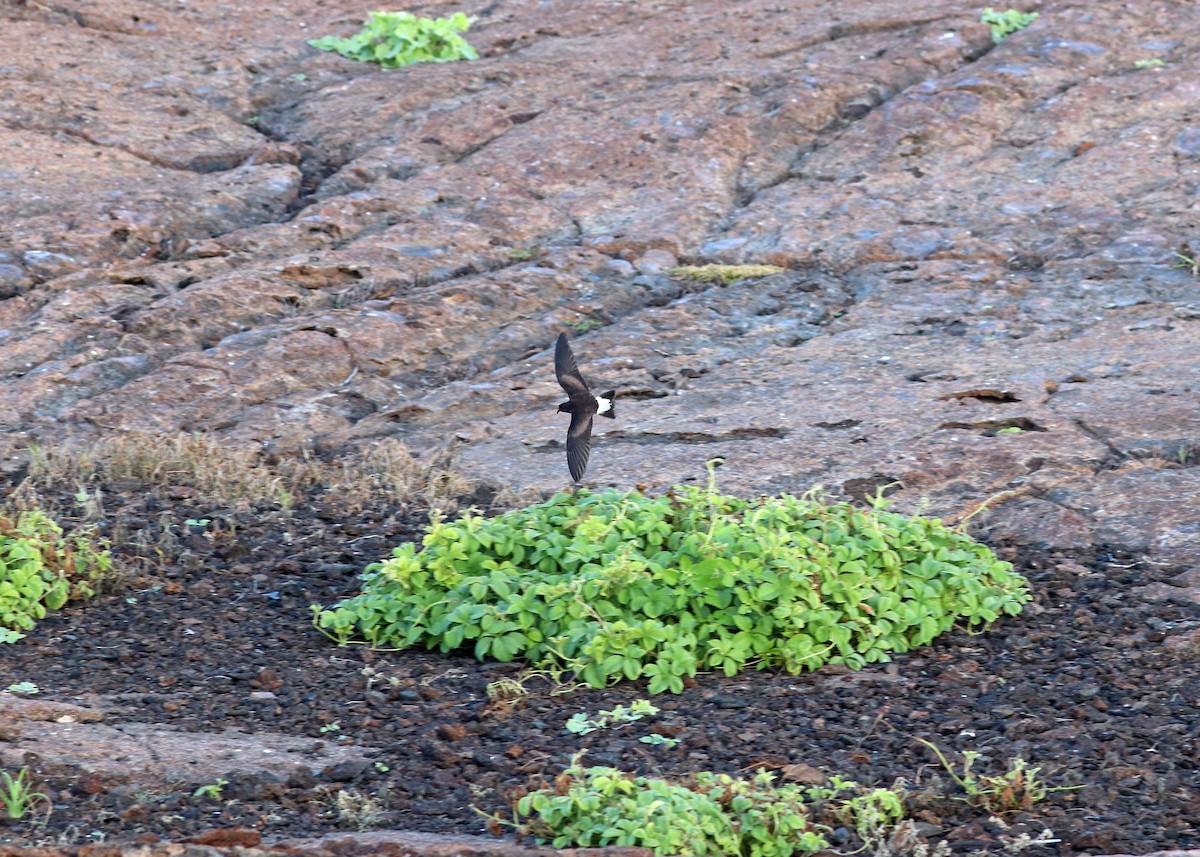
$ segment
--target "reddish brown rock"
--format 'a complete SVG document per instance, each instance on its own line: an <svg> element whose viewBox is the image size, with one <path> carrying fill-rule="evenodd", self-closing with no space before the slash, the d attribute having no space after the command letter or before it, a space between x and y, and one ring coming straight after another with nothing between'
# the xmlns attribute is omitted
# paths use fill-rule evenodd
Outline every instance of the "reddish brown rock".
<svg viewBox="0 0 1200 857"><path fill-rule="evenodd" d="M187 842L221 848L237 847L244 848L254 848L262 843L262 835L256 830L248 828L235 827L233 828L216 828L188 838L183 841Z"/></svg>
<svg viewBox="0 0 1200 857"><path fill-rule="evenodd" d="M104 713L95 709L71 704L18 696L0 690L0 723L13 724L23 722L94 723L104 720Z"/></svg>

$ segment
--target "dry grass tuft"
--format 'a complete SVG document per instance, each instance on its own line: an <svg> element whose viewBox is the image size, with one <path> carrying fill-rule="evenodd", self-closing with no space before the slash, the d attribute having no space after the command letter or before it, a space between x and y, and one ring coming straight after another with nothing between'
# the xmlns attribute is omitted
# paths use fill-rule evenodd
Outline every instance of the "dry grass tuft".
<svg viewBox="0 0 1200 857"><path fill-rule="evenodd" d="M155 487L188 486L215 503L230 507L276 504L287 511L297 495L318 488L352 505L378 499L404 503L420 502L452 512L457 498L469 493L473 485L454 468L451 453L444 451L421 461L396 439L384 439L370 444L351 457L328 462L311 455L276 459L251 446L234 447L211 435L138 432L103 439L88 445L32 446L29 479L34 487L73 485L85 493L92 484L132 482Z"/></svg>
<svg viewBox="0 0 1200 857"><path fill-rule="evenodd" d="M339 821L362 831L378 826L384 821L384 811L381 803L369 795L353 789L344 789L337 792L333 800Z"/></svg>
<svg viewBox="0 0 1200 857"><path fill-rule="evenodd" d="M409 502L417 501L447 511L454 511L458 500L472 491L474 486L469 479L456 469L453 452L449 449L441 450L422 461L417 459L404 444L394 439L385 439L366 446L355 457L325 466L326 470L317 476L316 484L324 485L330 492L350 499L362 501L381 496Z"/></svg>

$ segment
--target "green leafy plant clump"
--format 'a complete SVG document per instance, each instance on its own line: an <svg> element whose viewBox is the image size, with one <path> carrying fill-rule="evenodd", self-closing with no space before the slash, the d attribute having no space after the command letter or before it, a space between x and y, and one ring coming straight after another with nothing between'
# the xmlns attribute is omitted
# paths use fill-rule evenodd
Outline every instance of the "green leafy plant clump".
<svg viewBox="0 0 1200 857"><path fill-rule="evenodd" d="M1008 36L1029 26L1039 17L1039 12L1030 12L1026 13L1015 9L1009 9L1001 12L989 7L984 9L980 19L982 23L989 25L994 43L998 43Z"/></svg>
<svg viewBox="0 0 1200 857"><path fill-rule="evenodd" d="M814 853L831 847L824 833L832 828L823 821L849 824L856 829L895 823L904 816L901 796L885 788L866 792L851 781L839 780L832 787L773 786L774 774L760 770L751 780L703 771L679 782L631 775L610 767L582 767L578 755L550 787L531 792L515 802L514 815L517 828L554 847L644 846L657 855L711 855L757 857L786 857L798 853Z"/></svg>
<svg viewBox="0 0 1200 857"><path fill-rule="evenodd" d="M686 677L717 668L731 676L750 666L778 666L794 674L832 662L858 668L927 643L959 622L970 629L1019 612L1029 597L1024 580L983 545L933 519L785 495L752 501L720 494L712 486L677 488L658 498L619 492L560 494L543 503L487 519L469 512L451 524L434 515L419 554L412 543L398 546L390 559L367 568L361 593L326 610L314 604L315 626L338 643L362 642L376 647L404 648L420 644L446 652L472 644L477 658L525 659L543 668L573 670L585 683L598 688L622 679L647 679L650 693L682 691Z"/></svg>
<svg viewBox="0 0 1200 857"><path fill-rule="evenodd" d="M64 537L62 529L42 511L25 511L12 518L0 518L0 643L17 641L51 610L57 610L69 601L91 597L108 576L111 568L111 558L107 549L97 544L87 531Z"/></svg>
<svg viewBox="0 0 1200 857"><path fill-rule="evenodd" d="M347 38L328 36L308 41L311 46L321 50L335 52L346 58L364 62L375 62L387 70L425 62L447 62L466 59L478 59L478 54L460 33L469 29L471 22L466 14L459 12L447 18L432 19L415 16L407 12L391 12L372 11L360 32Z"/></svg>

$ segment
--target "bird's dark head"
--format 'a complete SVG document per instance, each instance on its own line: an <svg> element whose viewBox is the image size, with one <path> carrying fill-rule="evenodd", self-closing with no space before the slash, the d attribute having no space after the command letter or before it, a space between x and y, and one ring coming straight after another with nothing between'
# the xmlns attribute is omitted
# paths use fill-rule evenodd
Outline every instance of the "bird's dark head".
<svg viewBox="0 0 1200 857"><path fill-rule="evenodd" d="M556 412L572 414L574 406L570 401L562 403L558 407Z"/></svg>

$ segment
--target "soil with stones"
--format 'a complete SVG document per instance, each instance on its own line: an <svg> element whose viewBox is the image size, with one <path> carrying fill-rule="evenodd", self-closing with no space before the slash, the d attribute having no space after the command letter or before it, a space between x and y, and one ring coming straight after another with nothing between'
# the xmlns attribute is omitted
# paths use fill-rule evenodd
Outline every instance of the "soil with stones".
<svg viewBox="0 0 1200 857"><path fill-rule="evenodd" d="M662 713L638 726L579 737L564 730L567 718L646 696L637 684L554 695L548 681L526 679L527 695L504 703L488 696L489 683L520 677L520 667L433 653L338 648L310 627L310 606L351 594L360 568L420 531L425 512L381 503L356 510L311 494L287 510L231 511L198 501L187 489L154 490L125 484L105 492L106 526L142 532L140 553L123 558L143 570L124 589L46 618L20 645L0 648L0 682L34 682L40 691L0 725L0 757L6 765L27 764L54 805L49 817L0 831L0 843L30 844L176 840L243 843L292 841L371 827L483 834L488 824L474 809L506 817L510 799L558 772L583 748L589 761L667 777L704 769L742 774L763 766L799 783L836 773L873 786L909 780L910 806L923 838L947 842L953 852L1001 851L1021 834L1053 833L1036 853L1112 853L1200 847L1197 747L1200 740L1200 676L1194 668L1199 623L1192 605L1151 596L1178 570L1111 553L1048 556L1007 550L1032 583L1037 599L1024 613L975 636L954 632L887 665L855 672L829 667L798 677L770 671L727 677L702 673L682 694L654 698ZM1002 774L1018 755L1054 790L1029 810L996 816L971 804L918 737L933 742L958 763L960 750L977 749L979 774ZM282 767L190 742L232 733L251 739L278 734L295 738ZM185 758L170 762L168 749L142 757L148 724L167 731ZM105 725L116 729L90 756L69 732ZM649 730L680 739L674 748L651 747L637 740ZM1170 631L1191 627L1191 648L1163 645ZM843 845L852 844L848 831L834 830ZM201 790L219 783L219 797Z"/></svg>

